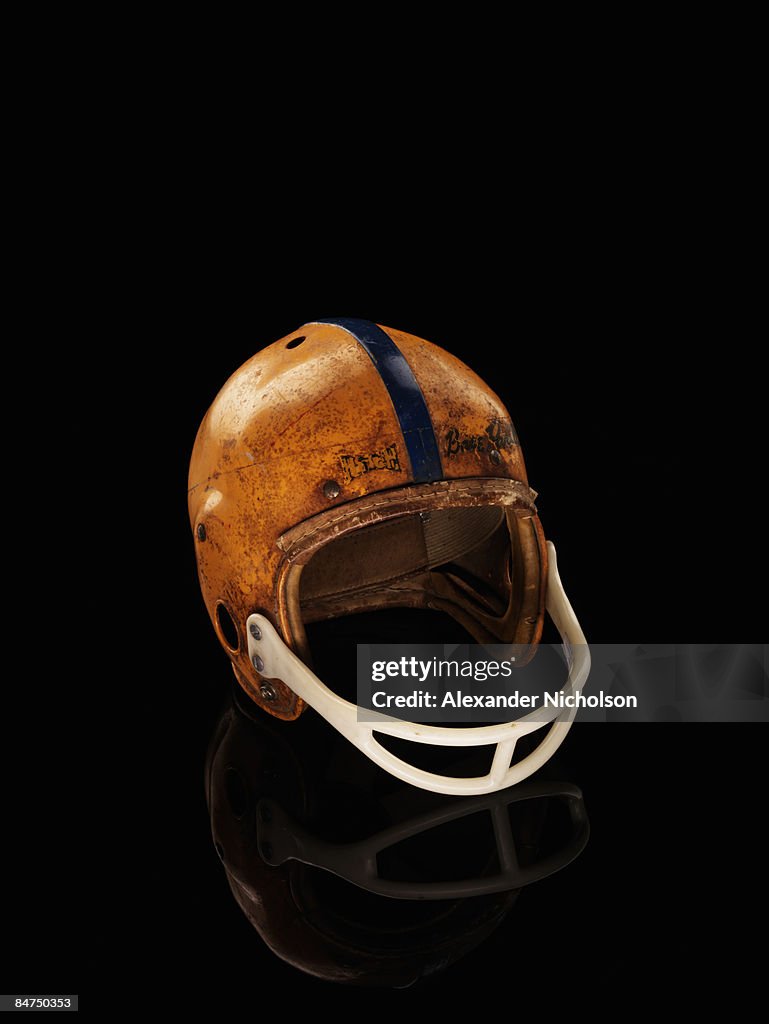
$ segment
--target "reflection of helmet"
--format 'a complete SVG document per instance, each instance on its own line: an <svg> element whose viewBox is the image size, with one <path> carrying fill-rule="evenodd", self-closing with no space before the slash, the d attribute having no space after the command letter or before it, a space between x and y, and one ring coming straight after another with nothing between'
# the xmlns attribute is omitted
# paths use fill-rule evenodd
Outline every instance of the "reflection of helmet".
<svg viewBox="0 0 769 1024"><path fill-rule="evenodd" d="M236 696L216 727L208 753L206 784L213 839L235 899L270 949L300 970L332 981L401 987L450 965L479 945L506 918L522 886L548 876L574 859L588 840L588 824L580 792L575 786L537 781L485 797L447 799L404 785L376 767L323 722L308 716L294 726L272 721L248 709L246 698Z"/></svg>
<svg viewBox="0 0 769 1024"><path fill-rule="evenodd" d="M555 721L538 747L517 764L513 758L516 740L544 724L542 715L486 728L446 729L388 721L376 724L357 722L356 706L331 693L311 670L306 624L386 607L433 609L450 615L477 641L522 644L533 655L541 635L545 604L562 635L570 666L569 689L580 690L589 669L589 651L558 579L552 545L546 545L527 480L519 443L507 411L490 389L459 360L426 341L358 319L311 323L253 356L225 385L200 426L191 463L189 501L202 592L218 636L232 662L238 682L251 699L278 719L295 720L308 703L386 770L421 787L447 793L489 793L523 779L550 757L568 730L575 711L555 707L550 718ZM475 778L453 779L408 764L375 738L374 733L424 744L497 747L491 768Z"/></svg>

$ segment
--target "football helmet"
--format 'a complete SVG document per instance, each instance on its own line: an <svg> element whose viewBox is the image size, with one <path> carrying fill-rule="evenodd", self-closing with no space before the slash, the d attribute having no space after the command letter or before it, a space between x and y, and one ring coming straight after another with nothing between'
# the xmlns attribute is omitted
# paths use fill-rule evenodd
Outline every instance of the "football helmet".
<svg viewBox="0 0 769 1024"><path fill-rule="evenodd" d="M194 446L189 475L189 509L202 594L217 635L230 660L238 683L255 703L276 719L295 720L310 706L381 767L413 785L442 793L472 795L494 792L524 779L544 763L564 739L576 712L573 707L558 706L493 726L447 728L366 715L315 674L307 625L382 609L429 609L450 615L477 643L513 644L532 658L541 638L545 609L559 629L568 666L565 692L579 692L589 673L590 653L559 579L553 545L545 542L516 433L507 410L493 391L460 360L428 341L362 320L339 319L311 322L254 355L225 383L202 422ZM403 741L433 745L494 747L491 765L473 778L456 778L428 770L402 755ZM546 725L548 729L536 747L516 760L516 743Z"/></svg>

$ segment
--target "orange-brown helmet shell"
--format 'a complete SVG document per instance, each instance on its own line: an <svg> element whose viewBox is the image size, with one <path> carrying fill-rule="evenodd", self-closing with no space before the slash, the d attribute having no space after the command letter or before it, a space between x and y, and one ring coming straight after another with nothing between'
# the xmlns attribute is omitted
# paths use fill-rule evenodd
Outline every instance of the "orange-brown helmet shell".
<svg viewBox="0 0 769 1024"><path fill-rule="evenodd" d="M523 531L517 547L526 569L525 584L501 639L536 645L542 629L546 553L517 437L505 405L475 373L448 352L418 337L358 320L309 323L257 353L228 379L206 414L195 441L189 473L189 508L203 597L218 637L232 662L239 683L254 701L279 718L294 719L305 705L283 682L275 681L263 692L263 679L248 657L244 623L254 611L269 616L291 648L301 651L303 640L295 566L307 561L321 541L410 509L443 508L503 500L508 512Z"/></svg>

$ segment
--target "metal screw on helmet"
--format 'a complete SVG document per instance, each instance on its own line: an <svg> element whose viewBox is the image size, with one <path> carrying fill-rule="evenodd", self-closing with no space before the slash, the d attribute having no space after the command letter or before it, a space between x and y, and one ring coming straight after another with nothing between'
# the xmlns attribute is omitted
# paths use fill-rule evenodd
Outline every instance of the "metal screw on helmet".
<svg viewBox="0 0 769 1024"><path fill-rule="evenodd" d="M262 635L257 625L252 623L250 626L250 633L252 637L256 640L260 640Z"/></svg>
<svg viewBox="0 0 769 1024"><path fill-rule="evenodd" d="M328 480L323 486L323 491L324 495L328 500L332 500L338 497L341 491L340 485L335 480Z"/></svg>
<svg viewBox="0 0 769 1024"><path fill-rule="evenodd" d="M274 688L268 683L263 683L260 687L260 694L264 700L271 702L277 699L277 694Z"/></svg>
<svg viewBox="0 0 769 1024"><path fill-rule="evenodd" d="M493 448L490 452L490 457L491 461L495 464L501 464L501 455L499 451Z"/></svg>
<svg viewBox="0 0 769 1024"><path fill-rule="evenodd" d="M260 673L264 668L264 664L263 660L260 656L255 654L252 658L252 663L255 669Z"/></svg>
<svg viewBox="0 0 769 1024"><path fill-rule="evenodd" d="M206 532L206 528L204 524L200 523L197 527L197 537L201 542L206 540L207 533Z"/></svg>

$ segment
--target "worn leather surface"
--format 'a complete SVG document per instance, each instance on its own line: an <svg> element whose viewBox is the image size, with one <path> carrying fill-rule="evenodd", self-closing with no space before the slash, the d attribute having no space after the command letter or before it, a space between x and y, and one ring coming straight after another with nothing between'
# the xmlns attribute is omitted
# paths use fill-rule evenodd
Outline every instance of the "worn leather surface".
<svg viewBox="0 0 769 1024"><path fill-rule="evenodd" d="M436 573L432 559L412 566L412 573L397 573L399 585L367 591L358 565L354 598L349 594L335 607L347 611L396 603L439 607L475 625L477 636L501 636L519 643L536 643L541 629L545 580L544 543L515 430L501 400L468 367L433 343L384 327L404 355L421 387L438 442L444 480L433 484L416 484L392 400L368 353L347 331L332 325L308 324L257 353L227 380L202 422L190 464L188 501L202 594L217 635L231 660L238 682L254 700L277 718L295 719L305 706L282 681L271 681L277 699L265 701L258 690L263 680L248 659L244 629L248 614L258 611L271 618L290 646L302 653L301 568L319 547L366 525L431 510L497 504L506 510L515 585L499 591L501 604L478 610L477 594L468 594L462 605L463 574ZM238 643L230 647L218 619L229 615L237 631ZM373 565L371 583L393 580L386 566ZM336 613L333 602L319 613Z"/></svg>

